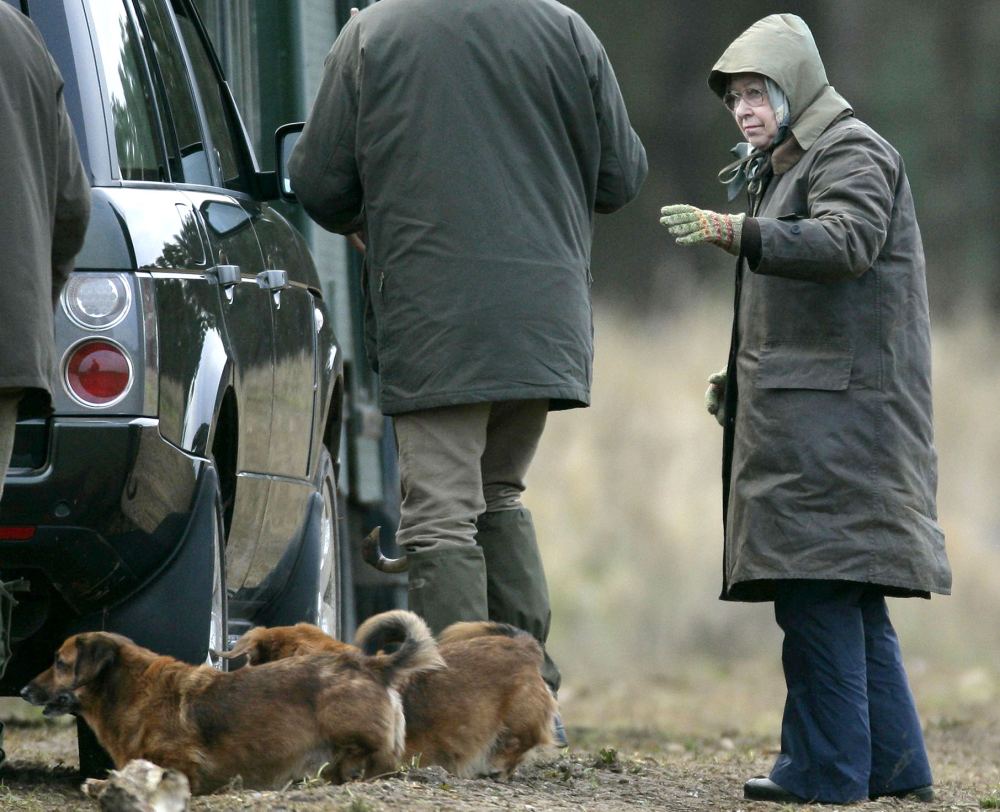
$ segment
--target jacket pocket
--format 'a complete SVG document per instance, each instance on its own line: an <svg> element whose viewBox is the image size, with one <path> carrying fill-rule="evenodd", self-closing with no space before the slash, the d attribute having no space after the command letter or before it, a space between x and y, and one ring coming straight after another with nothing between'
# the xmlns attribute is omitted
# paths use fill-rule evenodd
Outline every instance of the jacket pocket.
<svg viewBox="0 0 1000 812"><path fill-rule="evenodd" d="M801 389L831 391L842 391L848 389L853 365L853 349L848 340L835 340L783 342L768 342L762 347L755 383L757 389Z"/></svg>

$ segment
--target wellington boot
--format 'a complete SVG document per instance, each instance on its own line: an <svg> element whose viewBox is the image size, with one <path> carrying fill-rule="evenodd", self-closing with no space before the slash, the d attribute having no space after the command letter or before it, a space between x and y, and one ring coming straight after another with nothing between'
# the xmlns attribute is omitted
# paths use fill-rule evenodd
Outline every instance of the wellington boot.
<svg viewBox="0 0 1000 812"><path fill-rule="evenodd" d="M485 563L482 550L477 546L466 546L408 552L408 604L410 609L422 617L435 635L454 622L488 620L488 612Z"/></svg>
<svg viewBox="0 0 1000 812"><path fill-rule="evenodd" d="M549 632L551 613L546 580L530 512L523 508L482 513L477 520L477 543L482 549L485 557L489 614L490 620L511 624L532 634L544 648ZM559 670L546 652L542 675L554 692L558 690L560 679Z"/></svg>

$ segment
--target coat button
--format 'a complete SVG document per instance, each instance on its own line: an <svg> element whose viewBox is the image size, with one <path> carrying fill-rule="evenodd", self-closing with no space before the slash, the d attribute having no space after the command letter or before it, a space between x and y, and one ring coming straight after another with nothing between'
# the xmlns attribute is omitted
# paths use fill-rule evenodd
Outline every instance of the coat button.
<svg viewBox="0 0 1000 812"><path fill-rule="evenodd" d="M796 235L800 234L801 230L800 226L798 225L793 225L791 228L791 232Z"/></svg>

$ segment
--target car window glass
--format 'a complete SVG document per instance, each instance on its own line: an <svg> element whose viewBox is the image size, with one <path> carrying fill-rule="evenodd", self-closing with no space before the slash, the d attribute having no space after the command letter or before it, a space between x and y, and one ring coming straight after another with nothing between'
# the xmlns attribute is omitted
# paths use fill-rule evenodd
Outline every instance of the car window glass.
<svg viewBox="0 0 1000 812"><path fill-rule="evenodd" d="M91 16L96 34L114 128L119 168L123 180L161 181L165 179L164 161L156 133L155 116L151 91L143 65L138 37L123 3L112 0L96 0L90 4Z"/></svg>
<svg viewBox="0 0 1000 812"><path fill-rule="evenodd" d="M191 85L189 84L186 64L168 13L162 0L137 0L151 40L159 73L169 110L164 122L164 129L168 131L168 141L172 141L172 169L175 180L207 185L212 183L210 166Z"/></svg>
<svg viewBox="0 0 1000 812"><path fill-rule="evenodd" d="M184 14L178 13L178 22L192 65L207 119L212 139L221 164L225 185L231 188L239 188L239 162L236 149L236 141L230 128L222 95L222 89L211 58L199 35L194 22Z"/></svg>

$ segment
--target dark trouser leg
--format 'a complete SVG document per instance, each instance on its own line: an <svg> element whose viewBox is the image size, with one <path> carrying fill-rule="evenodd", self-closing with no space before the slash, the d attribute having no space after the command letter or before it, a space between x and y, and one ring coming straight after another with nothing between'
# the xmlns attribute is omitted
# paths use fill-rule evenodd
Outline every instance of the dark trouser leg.
<svg viewBox="0 0 1000 812"><path fill-rule="evenodd" d="M487 620L486 570L482 550L476 546L466 547L445 547L429 550L419 550L409 553L408 584L408 608L422 617L435 635L453 623L461 621Z"/></svg>
<svg viewBox="0 0 1000 812"><path fill-rule="evenodd" d="M549 632L551 615L547 585L530 512L521 508L484 513L479 518L477 539L486 561L488 607L490 620L511 624L532 634L544 648ZM546 652L542 676L554 691L558 690L561 678L558 669Z"/></svg>
<svg viewBox="0 0 1000 812"><path fill-rule="evenodd" d="M481 462L481 473L486 511L478 517L476 542L483 550L486 563L489 612L490 619L519 627L531 633L544 648L548 635L551 615L546 578L530 512L522 505L521 496L525 488L524 481L544 429L549 405L547 400L497 402L492 405L486 433L486 442ZM555 692L560 683L559 670L546 651L542 676Z"/></svg>
<svg viewBox="0 0 1000 812"><path fill-rule="evenodd" d="M867 675L864 624L859 602L864 586L832 581L781 581L775 603L775 618L785 634L782 659L788 693L782 722L781 751L769 778L799 798L830 803L847 803L867 799L872 758L867 691Z"/></svg>
<svg viewBox="0 0 1000 812"><path fill-rule="evenodd" d="M872 761L869 794L873 797L930 786L932 778L920 723L905 672L898 640L890 620L884 596L872 589L865 597L861 606L864 621L868 679L869 714L872 745Z"/></svg>

